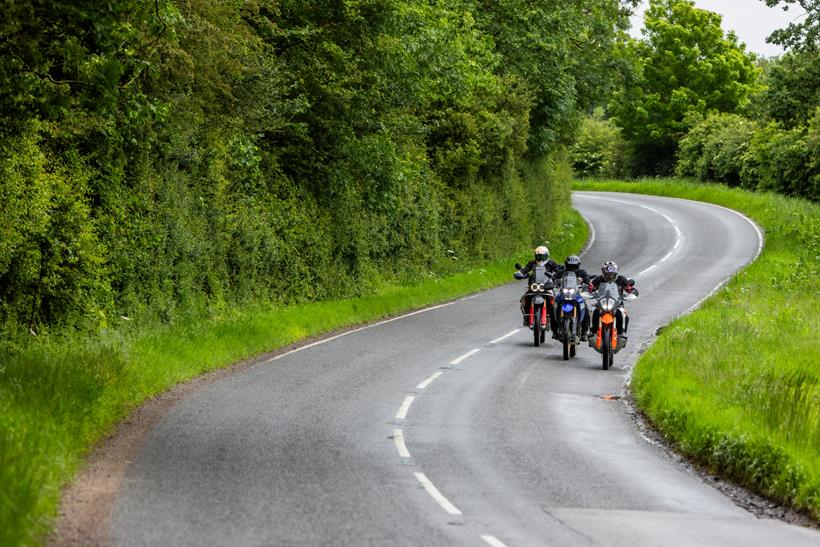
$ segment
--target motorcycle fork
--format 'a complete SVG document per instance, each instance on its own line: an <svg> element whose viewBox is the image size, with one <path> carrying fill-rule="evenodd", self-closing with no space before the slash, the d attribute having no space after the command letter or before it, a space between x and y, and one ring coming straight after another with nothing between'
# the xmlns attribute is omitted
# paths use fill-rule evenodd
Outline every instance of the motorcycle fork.
<svg viewBox="0 0 820 547"><path fill-rule="evenodd" d="M612 333L617 333L617 329L613 328L614 316L610 312L606 312L601 314L596 342L596 346L599 350L602 345L602 333L604 324L610 325L610 332L609 334L613 336L613 339L617 337ZM614 344L610 346L613 348L616 346Z"/></svg>
<svg viewBox="0 0 820 547"><path fill-rule="evenodd" d="M546 326L547 322L547 307L545 304L543 307L542 305L541 316L541 322L542 326Z"/></svg>
<svg viewBox="0 0 820 547"><path fill-rule="evenodd" d="M531 301L529 313L529 325L532 326L534 325L534 305Z"/></svg>
<svg viewBox="0 0 820 547"><path fill-rule="evenodd" d="M611 337L611 347L614 351L617 347L618 343L617 328L615 328L616 322L617 320L615 316L615 312L611 312L602 317L602 322L606 317L607 321L606 321L610 326L610 330L609 334Z"/></svg>

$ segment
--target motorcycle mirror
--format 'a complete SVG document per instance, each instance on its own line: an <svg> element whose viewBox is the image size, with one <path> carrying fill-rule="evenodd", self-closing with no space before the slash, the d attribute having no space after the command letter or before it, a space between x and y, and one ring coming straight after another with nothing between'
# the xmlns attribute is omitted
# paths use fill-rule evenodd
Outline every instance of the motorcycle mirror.
<svg viewBox="0 0 820 547"><path fill-rule="evenodd" d="M631 278L629 280L628 278L627 284L632 285L633 285L635 284L635 280Z"/></svg>
<svg viewBox="0 0 820 547"><path fill-rule="evenodd" d="M518 270L520 270L522 268L521 264L516 262L515 264L515 268Z"/></svg>

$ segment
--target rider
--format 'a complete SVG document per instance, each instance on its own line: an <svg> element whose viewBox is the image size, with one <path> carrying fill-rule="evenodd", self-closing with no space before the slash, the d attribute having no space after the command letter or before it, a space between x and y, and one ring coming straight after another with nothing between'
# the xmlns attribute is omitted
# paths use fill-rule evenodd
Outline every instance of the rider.
<svg viewBox="0 0 820 547"><path fill-rule="evenodd" d="M564 264L559 266L554 276L557 286L560 286L564 276L568 272L573 272L577 278L579 288L587 285L590 281L590 276L585 270L581 268L581 259L576 255L570 255L565 260ZM580 312L582 316L580 328L582 342L588 340L589 323L590 319L586 309L585 303L581 300ZM551 323L553 338L558 340L558 330L557 304L551 311Z"/></svg>
<svg viewBox="0 0 820 547"><path fill-rule="evenodd" d="M552 275L555 273L559 266L554 260L550 259L550 253L546 246L542 245L535 248L534 253L534 259L529 261L524 267L514 273L515 279L525 279L535 266L540 266L544 267L547 274ZM521 298L520 303L521 311L523 315L523 325L528 327L527 300L527 290Z"/></svg>
<svg viewBox="0 0 820 547"><path fill-rule="evenodd" d="M617 264L612 261L606 261L602 266L602 274L597 276L590 280L589 285L589 290L591 293L596 291L602 282L613 282L617 284L619 291L619 296L623 297L624 293L639 295L638 289L634 287L634 280L625 277L619 274L619 270ZM616 326L618 335L623 338L624 342L628 339L627 334L629 318L622 307L616 314ZM600 310L596 309L593 314L590 337L597 333L600 316Z"/></svg>

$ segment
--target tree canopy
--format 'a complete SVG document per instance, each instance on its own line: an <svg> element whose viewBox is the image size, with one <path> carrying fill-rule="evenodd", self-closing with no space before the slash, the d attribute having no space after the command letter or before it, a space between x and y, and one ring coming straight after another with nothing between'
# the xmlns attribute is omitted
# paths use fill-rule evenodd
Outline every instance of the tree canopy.
<svg viewBox="0 0 820 547"><path fill-rule="evenodd" d="M767 41L780 45L786 48L796 50L817 51L820 47L820 0L762 0L770 7L781 6L784 11L789 11L797 5L803 10L803 14L795 13L799 10L792 11L795 15L795 20L788 24L786 28L776 30L768 37Z"/></svg>
<svg viewBox="0 0 820 547"><path fill-rule="evenodd" d="M629 0L603 0L595 2L450 0L252 0L239 2L107 0L71 3L48 0L0 0L0 115L3 119L0 149L0 326L107 325L119 316L139 313L169 321L187 309L206 309L262 299L284 302L359 294L382 276L416 277L447 266L447 250L479 260L545 239L554 220L551 212L567 197L566 184L553 181L554 159L571 136L579 115L613 79L611 52L627 25ZM333 268L316 268L331 258Z"/></svg>
<svg viewBox="0 0 820 547"><path fill-rule="evenodd" d="M713 111L733 112L744 105L755 86L756 70L753 59L733 33L725 33L721 27L721 17L713 12L696 8L692 0L652 0L645 14L645 39L632 41L623 53L631 59L634 66L634 77L620 90L614 94L610 108L624 135L639 147L646 147L649 170L670 171L677 143L696 120Z"/></svg>

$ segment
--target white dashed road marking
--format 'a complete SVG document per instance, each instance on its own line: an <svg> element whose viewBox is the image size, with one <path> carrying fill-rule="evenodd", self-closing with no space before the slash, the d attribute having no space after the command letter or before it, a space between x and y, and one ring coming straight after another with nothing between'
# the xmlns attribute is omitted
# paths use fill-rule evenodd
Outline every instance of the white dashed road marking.
<svg viewBox="0 0 820 547"><path fill-rule="evenodd" d="M397 419L405 419L409 408L412 403L414 399L414 396L407 396L400 407L395 417Z"/></svg>
<svg viewBox="0 0 820 547"><path fill-rule="evenodd" d="M433 484L423 473L417 472L413 474L432 498L448 513L452 515L462 515L462 512L457 508L448 500L447 500Z"/></svg>
<svg viewBox="0 0 820 547"><path fill-rule="evenodd" d="M479 352L481 350L478 348L472 350L457 358L450 362L451 365L456 365L460 363L471 356Z"/></svg>
<svg viewBox="0 0 820 547"><path fill-rule="evenodd" d="M393 439L400 457L405 458L412 458L405 444L403 434L403 430L394 430Z"/></svg>
<svg viewBox="0 0 820 547"><path fill-rule="evenodd" d="M436 379L444 373L440 371L433 373L432 375L416 386L416 388L420 390L424 389L430 385Z"/></svg>
<svg viewBox="0 0 820 547"><path fill-rule="evenodd" d="M481 537L485 542L494 547L508 547L504 543L499 540L494 536L490 535L482 535Z"/></svg>
<svg viewBox="0 0 820 547"><path fill-rule="evenodd" d="M522 329L516 329L504 335L489 342L492 346L492 344L496 344L501 341L505 339L514 335Z"/></svg>

